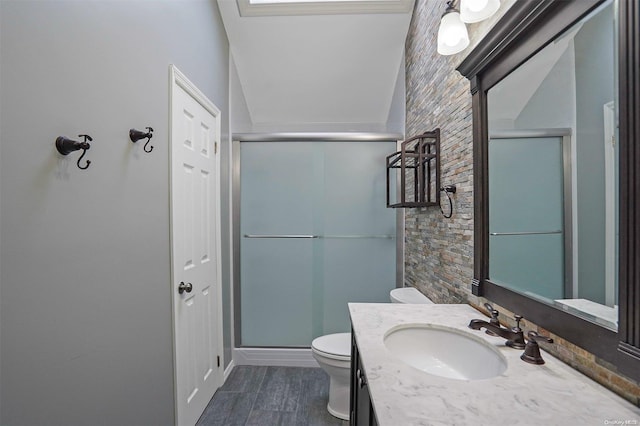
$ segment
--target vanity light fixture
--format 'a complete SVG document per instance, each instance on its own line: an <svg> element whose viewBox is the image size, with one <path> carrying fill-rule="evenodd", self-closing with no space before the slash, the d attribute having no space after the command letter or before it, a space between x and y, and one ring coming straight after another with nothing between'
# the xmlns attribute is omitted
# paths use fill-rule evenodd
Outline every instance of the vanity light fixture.
<svg viewBox="0 0 640 426"><path fill-rule="evenodd" d="M469 38L466 26L460 19L460 11L453 6L454 1L452 0L447 2L447 7L441 19L437 39L437 52L442 55L452 55L463 51L469 44Z"/></svg>
<svg viewBox="0 0 640 426"><path fill-rule="evenodd" d="M463 23L474 23L479 22L492 16L500 8L500 0L461 0L460 7L460 18Z"/></svg>

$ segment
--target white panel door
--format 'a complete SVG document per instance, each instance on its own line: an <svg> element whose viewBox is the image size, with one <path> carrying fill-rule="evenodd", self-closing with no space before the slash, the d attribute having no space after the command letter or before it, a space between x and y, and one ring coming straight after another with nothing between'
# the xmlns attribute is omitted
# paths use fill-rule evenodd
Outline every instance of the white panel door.
<svg viewBox="0 0 640 426"><path fill-rule="evenodd" d="M219 199L217 144L219 140L220 112L174 68L172 68L171 135L171 183L172 279L174 322L176 407L176 423L181 426L194 425L217 389L222 383L223 372L221 364L221 304L219 242Z"/></svg>

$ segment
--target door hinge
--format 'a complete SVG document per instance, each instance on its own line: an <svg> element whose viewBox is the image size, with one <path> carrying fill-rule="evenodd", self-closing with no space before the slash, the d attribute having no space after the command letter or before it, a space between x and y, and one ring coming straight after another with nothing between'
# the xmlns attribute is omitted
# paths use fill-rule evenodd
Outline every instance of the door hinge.
<svg viewBox="0 0 640 426"><path fill-rule="evenodd" d="M218 148L218 142L215 142L214 145L214 154L217 154Z"/></svg>
<svg viewBox="0 0 640 426"><path fill-rule="evenodd" d="M220 367L220 356L217 356L217 367Z"/></svg>

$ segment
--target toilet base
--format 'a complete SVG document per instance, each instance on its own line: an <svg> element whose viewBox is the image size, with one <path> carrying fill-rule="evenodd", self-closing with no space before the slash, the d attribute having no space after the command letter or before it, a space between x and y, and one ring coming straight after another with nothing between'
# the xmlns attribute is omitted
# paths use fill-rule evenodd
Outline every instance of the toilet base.
<svg viewBox="0 0 640 426"><path fill-rule="evenodd" d="M349 411L350 397L350 379L349 375L344 373L330 376L329 395L329 401L327 405L327 409L330 414L340 419L349 421L350 415Z"/></svg>
<svg viewBox="0 0 640 426"><path fill-rule="evenodd" d="M351 333L337 333L315 338L311 346L313 356L324 371L329 377L329 400L327 406L328 412L333 416L343 420L349 420L350 415L350 399L351 337Z"/></svg>
<svg viewBox="0 0 640 426"><path fill-rule="evenodd" d="M344 420L349 421L350 417L348 413L340 413L333 410L329 404L328 403L327 408L328 412L333 416L342 420Z"/></svg>

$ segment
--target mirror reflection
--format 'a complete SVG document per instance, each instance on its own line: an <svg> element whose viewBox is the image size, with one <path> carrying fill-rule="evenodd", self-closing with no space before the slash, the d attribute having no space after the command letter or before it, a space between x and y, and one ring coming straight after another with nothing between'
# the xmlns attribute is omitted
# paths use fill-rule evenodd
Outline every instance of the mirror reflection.
<svg viewBox="0 0 640 426"><path fill-rule="evenodd" d="M605 3L566 31L495 86L488 91L489 156L489 278L493 282L616 330L618 318L617 260L618 174L616 99L617 90L614 3Z"/></svg>

